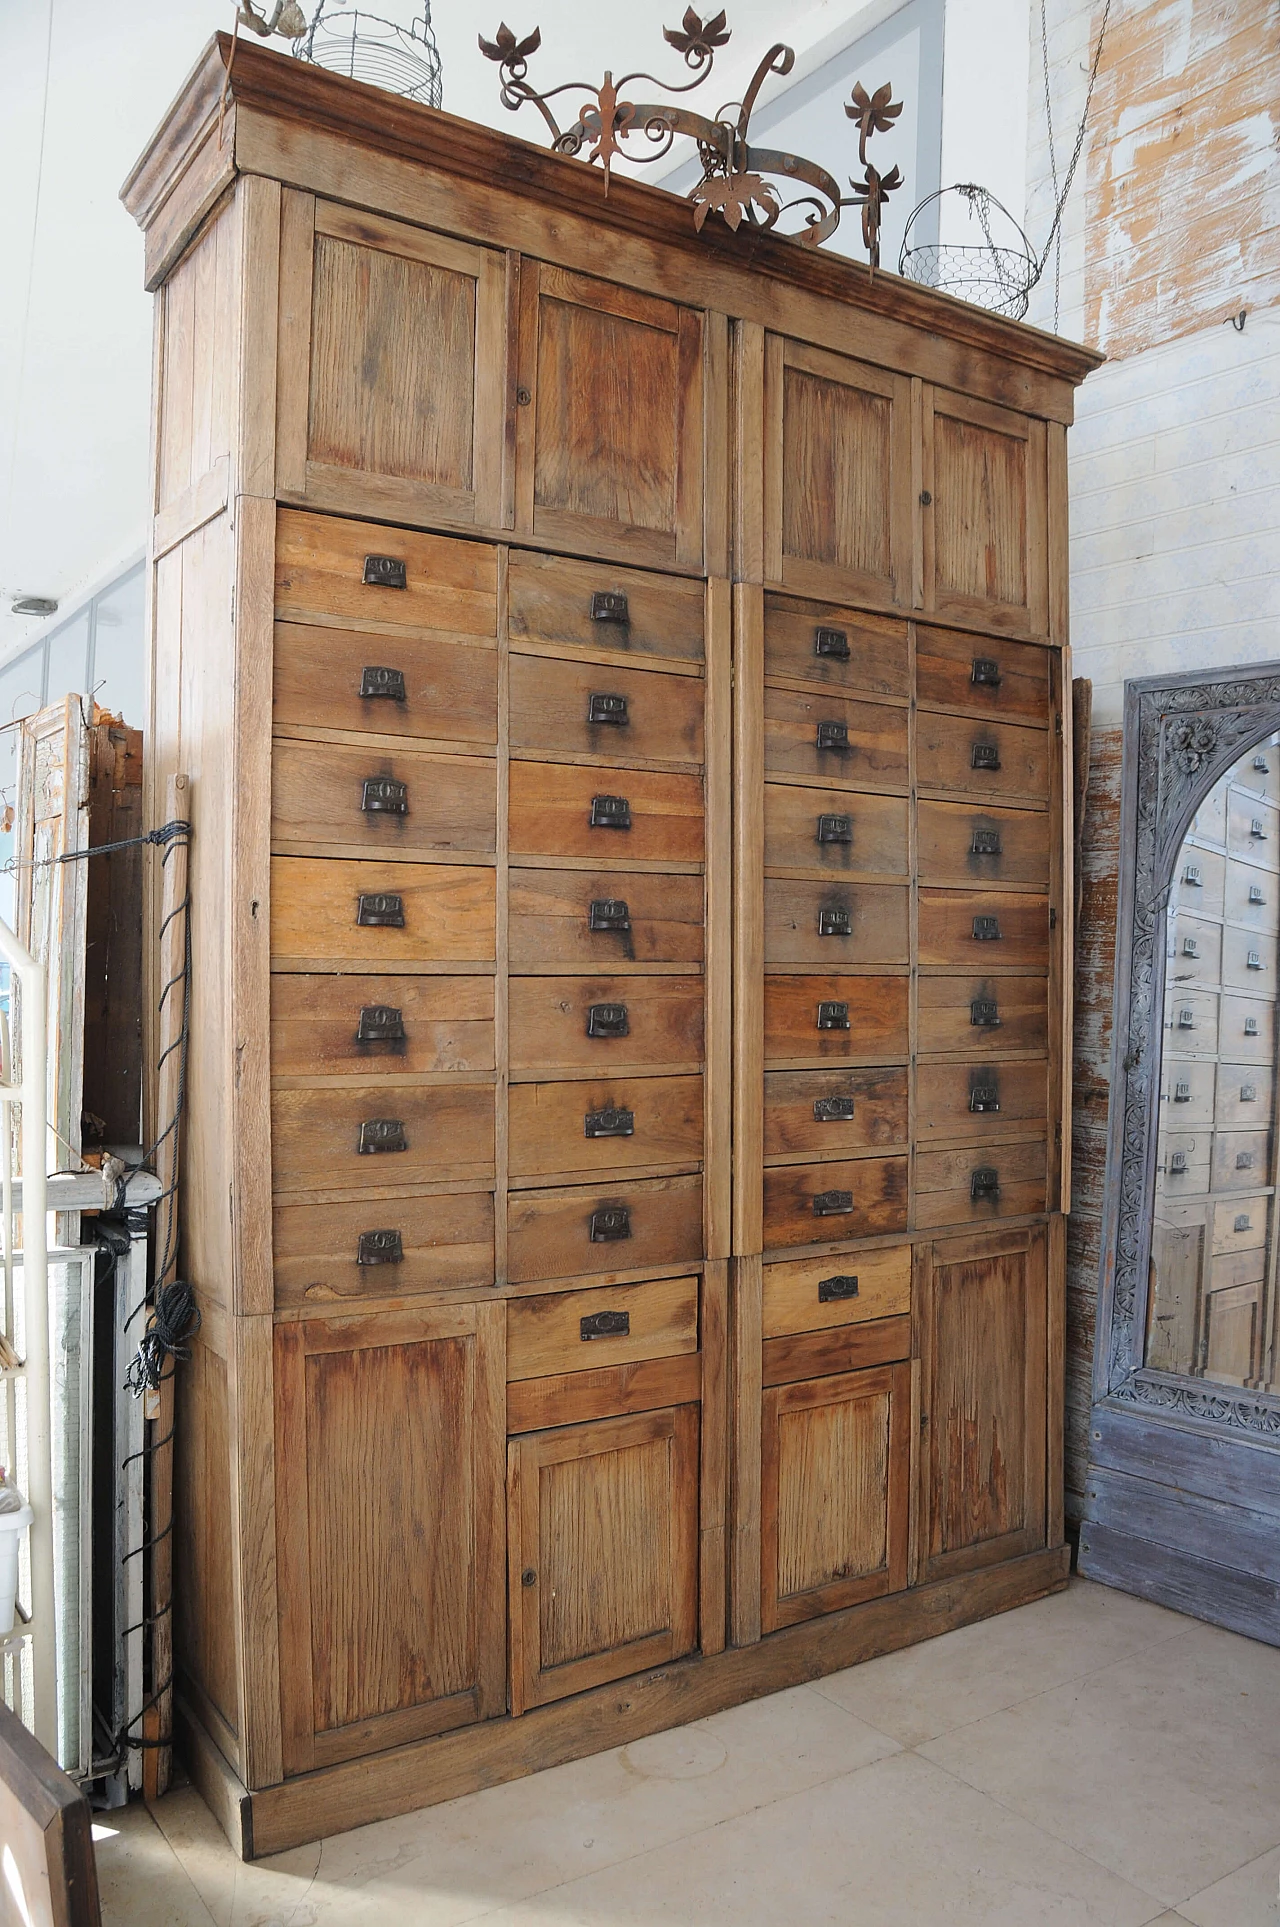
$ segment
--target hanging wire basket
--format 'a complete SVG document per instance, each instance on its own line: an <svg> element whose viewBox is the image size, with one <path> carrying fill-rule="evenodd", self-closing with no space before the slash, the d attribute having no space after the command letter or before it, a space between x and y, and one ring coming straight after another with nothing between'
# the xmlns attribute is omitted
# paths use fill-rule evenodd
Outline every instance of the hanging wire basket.
<svg viewBox="0 0 1280 1927"><path fill-rule="evenodd" d="M332 71L436 108L442 101L441 62L431 23L430 0L423 0L421 15L406 28L365 11L320 1L308 31L295 48L297 57Z"/></svg>
<svg viewBox="0 0 1280 1927"><path fill-rule="evenodd" d="M916 206L908 221L899 258L899 273L907 279L941 290L1013 319L1023 319L1042 267L1019 223L987 189L969 182L934 191ZM969 220L975 223L978 237L968 242L928 242L912 239L926 211L957 196L965 203Z"/></svg>

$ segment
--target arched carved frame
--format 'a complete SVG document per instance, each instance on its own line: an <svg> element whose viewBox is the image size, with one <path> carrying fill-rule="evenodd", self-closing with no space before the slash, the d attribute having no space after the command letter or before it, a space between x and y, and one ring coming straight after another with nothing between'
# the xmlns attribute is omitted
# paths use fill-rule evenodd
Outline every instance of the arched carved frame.
<svg viewBox="0 0 1280 1927"><path fill-rule="evenodd" d="M1152 1229L1165 972L1164 918L1175 864L1192 817L1207 793L1247 749L1280 726L1280 665L1271 664L1207 679L1202 672L1126 683L1122 777L1122 811L1108 1146L1094 1380L1094 1399L1168 1415L1238 1436L1280 1441L1280 1396L1243 1392L1148 1368L1144 1362Z"/></svg>

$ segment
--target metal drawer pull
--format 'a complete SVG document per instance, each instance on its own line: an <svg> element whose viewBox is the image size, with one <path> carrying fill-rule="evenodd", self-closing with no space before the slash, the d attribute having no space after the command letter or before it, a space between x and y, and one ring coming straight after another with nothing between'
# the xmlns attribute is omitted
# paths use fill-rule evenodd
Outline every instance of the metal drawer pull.
<svg viewBox="0 0 1280 1927"><path fill-rule="evenodd" d="M847 633L831 627L820 626L815 629L814 646L815 657L849 662L851 654Z"/></svg>
<svg viewBox="0 0 1280 1927"><path fill-rule="evenodd" d="M591 1242L612 1242L630 1239L632 1235L630 1223L629 1208L622 1205L607 1205L598 1207L591 1213L589 1221L589 1233Z"/></svg>
<svg viewBox="0 0 1280 1927"><path fill-rule="evenodd" d="M816 1216L843 1215L850 1214L853 1210L853 1195L851 1191L841 1190L830 1190L822 1193L815 1194L812 1201L813 1211Z"/></svg>
<svg viewBox="0 0 1280 1927"><path fill-rule="evenodd" d="M1252 1169L1254 1162L1254 1154L1249 1151L1239 1151L1236 1158L1236 1170L1243 1170Z"/></svg>
<svg viewBox="0 0 1280 1927"><path fill-rule="evenodd" d="M841 721L828 720L816 722L816 748L821 751L847 752L849 748L848 727L846 723Z"/></svg>
<svg viewBox="0 0 1280 1927"><path fill-rule="evenodd" d="M1192 958L1199 957L1197 938L1186 936L1183 941L1183 955Z"/></svg>
<svg viewBox="0 0 1280 1927"><path fill-rule="evenodd" d="M1185 885L1193 887L1202 887L1202 875L1200 866L1188 864L1184 870L1183 881Z"/></svg>
<svg viewBox="0 0 1280 1927"><path fill-rule="evenodd" d="M970 1084L969 1109L971 1114L998 1113L1001 1109L998 1082L991 1074L971 1074Z"/></svg>
<svg viewBox="0 0 1280 1927"><path fill-rule="evenodd" d="M854 1099L850 1096L832 1096L813 1100L813 1120L820 1123L853 1120L855 1113Z"/></svg>
<svg viewBox="0 0 1280 1927"><path fill-rule="evenodd" d="M1168 1167L1170 1175L1185 1174L1188 1168L1186 1151L1178 1150L1171 1153Z"/></svg>
<svg viewBox="0 0 1280 1927"><path fill-rule="evenodd" d="M620 1037L629 1035L629 1021L628 1006L624 1003L601 1003L588 1006L586 1033L587 1037Z"/></svg>
<svg viewBox="0 0 1280 1927"><path fill-rule="evenodd" d="M991 771L999 771L1001 767L999 747L993 744L973 743L971 755L971 766L974 770Z"/></svg>
<svg viewBox="0 0 1280 1927"><path fill-rule="evenodd" d="M1252 839L1265 840L1267 833L1261 818L1253 818L1251 822L1249 835Z"/></svg>
<svg viewBox="0 0 1280 1927"><path fill-rule="evenodd" d="M1257 884L1251 884L1249 887L1248 900L1250 904L1261 905L1265 903L1265 896L1261 886Z"/></svg>
<svg viewBox="0 0 1280 1927"><path fill-rule="evenodd" d="M404 1255L401 1231L393 1229L380 1229L360 1233L358 1237L356 1262L360 1266L367 1266L403 1263Z"/></svg>
<svg viewBox="0 0 1280 1927"><path fill-rule="evenodd" d="M385 1118L362 1121L359 1128L358 1152L362 1155L405 1152L409 1149L402 1120Z"/></svg>
<svg viewBox="0 0 1280 1927"><path fill-rule="evenodd" d="M617 727L629 727L628 698L622 695L589 693L587 722L591 725L607 725Z"/></svg>
<svg viewBox="0 0 1280 1927"><path fill-rule="evenodd" d="M999 830L983 829L975 829L972 834L971 853L976 856L1002 855L1001 836Z"/></svg>
<svg viewBox="0 0 1280 1927"><path fill-rule="evenodd" d="M853 840L853 827L851 815L845 814L828 813L819 815L817 819L816 841L821 845L851 845Z"/></svg>
<svg viewBox="0 0 1280 1927"><path fill-rule="evenodd" d="M407 696L404 672L392 667L371 665L363 667L358 695L363 699L388 699L402 704L406 702Z"/></svg>
<svg viewBox="0 0 1280 1927"><path fill-rule="evenodd" d="M590 611L591 621L600 622L629 623L628 599L625 592L616 591L594 591L591 596Z"/></svg>
<svg viewBox="0 0 1280 1927"><path fill-rule="evenodd" d="M1256 1016L1247 1016L1244 1021L1243 1034L1247 1037L1255 1037L1259 1035L1258 1020Z"/></svg>
<svg viewBox="0 0 1280 1927"><path fill-rule="evenodd" d="M365 555L362 579L364 585L400 590L407 589L406 564L404 560L382 555Z"/></svg>
<svg viewBox="0 0 1280 1927"><path fill-rule="evenodd" d="M600 794L592 797L589 818L589 827L601 827L614 830L629 831L632 826L629 799L620 796Z"/></svg>
<svg viewBox="0 0 1280 1927"><path fill-rule="evenodd" d="M369 777L363 781L361 808L364 813L408 814L407 786L405 782L385 777Z"/></svg>
<svg viewBox="0 0 1280 1927"><path fill-rule="evenodd" d="M1256 1085L1247 1082L1240 1087L1240 1102L1245 1103L1251 1103L1256 1101L1257 1096Z"/></svg>
<svg viewBox="0 0 1280 1927"><path fill-rule="evenodd" d="M971 682L975 685L998 687L1001 682L1001 673L998 661L988 658L974 657L972 661Z"/></svg>
<svg viewBox="0 0 1280 1927"><path fill-rule="evenodd" d="M1264 969L1264 965L1259 952L1255 951L1249 951L1247 958L1247 969L1260 971Z"/></svg>
<svg viewBox="0 0 1280 1927"><path fill-rule="evenodd" d="M619 1137L630 1137L634 1135L634 1111L624 1108L610 1107L594 1112L588 1112L584 1118L584 1136L589 1139Z"/></svg>
<svg viewBox="0 0 1280 1927"><path fill-rule="evenodd" d="M1258 754L1253 760L1252 766L1255 771L1262 774L1269 774L1269 765L1264 755Z"/></svg>
<svg viewBox="0 0 1280 1927"><path fill-rule="evenodd" d="M1000 941L1002 936L998 917L993 915L976 915L973 919L972 934L975 941Z"/></svg>
<svg viewBox="0 0 1280 1927"><path fill-rule="evenodd" d="M585 1342L601 1337L628 1336L630 1332L630 1316L627 1310L603 1310L580 1318L580 1341Z"/></svg>
<svg viewBox="0 0 1280 1927"><path fill-rule="evenodd" d="M1233 1228L1234 1232L1239 1233L1249 1231L1251 1227L1250 1215L1241 1213L1235 1217Z"/></svg>
<svg viewBox="0 0 1280 1927"><path fill-rule="evenodd" d="M971 1014L970 1021L972 1027L987 1028L1000 1027L1002 1021L999 1015L997 998L979 998L972 1001L970 1007Z"/></svg>
<svg viewBox="0 0 1280 1927"><path fill-rule="evenodd" d="M848 1003L839 1001L820 1001L817 1008L816 1028L820 1031L848 1031L851 1027Z"/></svg>
<svg viewBox="0 0 1280 1927"><path fill-rule="evenodd" d="M355 1039L358 1044L375 1043L403 1043L407 1037L401 1009L391 1006L361 1006Z"/></svg>
<svg viewBox="0 0 1280 1927"><path fill-rule="evenodd" d="M848 908L839 907L819 910L819 936L834 936L847 937L852 935L851 913Z"/></svg>
<svg viewBox="0 0 1280 1927"><path fill-rule="evenodd" d="M590 902L588 922L590 931L630 932L631 926L627 900L613 899L597 899Z"/></svg>
<svg viewBox="0 0 1280 1927"><path fill-rule="evenodd" d="M1173 1101L1177 1103L1190 1102L1191 1093L1189 1080L1180 1080L1175 1083Z"/></svg>
<svg viewBox="0 0 1280 1927"><path fill-rule="evenodd" d="M998 1196L1000 1187L997 1169L993 1167L978 1167L971 1172L970 1189L971 1202Z"/></svg>
<svg viewBox="0 0 1280 1927"><path fill-rule="evenodd" d="M1179 1010L1178 1017L1178 1029L1190 1030L1195 1028L1194 1010L1190 1007L1184 1007Z"/></svg>
<svg viewBox="0 0 1280 1927"><path fill-rule="evenodd" d="M857 1297L859 1280L857 1274L838 1274L819 1281L818 1288L818 1303L825 1303L846 1300Z"/></svg>
<svg viewBox="0 0 1280 1927"><path fill-rule="evenodd" d="M402 928L406 927L402 896L397 893L374 893L359 895L356 921L359 926Z"/></svg>

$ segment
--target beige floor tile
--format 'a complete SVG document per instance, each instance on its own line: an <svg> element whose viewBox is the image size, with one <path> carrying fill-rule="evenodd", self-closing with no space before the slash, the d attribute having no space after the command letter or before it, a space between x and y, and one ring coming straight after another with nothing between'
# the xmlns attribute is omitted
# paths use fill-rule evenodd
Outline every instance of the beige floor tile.
<svg viewBox="0 0 1280 1927"><path fill-rule="evenodd" d="M494 1914L485 1927L782 1927L1078 1927L1143 1927L1161 1912L1159 1903L915 1755L904 1753Z"/></svg>
<svg viewBox="0 0 1280 1927"><path fill-rule="evenodd" d="M138 1804L94 1816L100 1831L95 1850L104 1927L214 1927L214 1918L144 1805Z"/></svg>
<svg viewBox="0 0 1280 1927"><path fill-rule="evenodd" d="M1175 1908L1280 1841L1280 1651L1220 1630L1186 1621L1189 1630L1087 1677L926 1743L921 1752Z"/></svg>
<svg viewBox="0 0 1280 1927"><path fill-rule="evenodd" d="M912 1747L1186 1631L1184 1616L1106 1587L1077 1578L1065 1592L815 1682L814 1688L902 1743Z"/></svg>
<svg viewBox="0 0 1280 1927"><path fill-rule="evenodd" d="M1180 1903L1179 1914L1196 1927L1280 1927L1280 1846L1249 1862L1202 1892Z"/></svg>

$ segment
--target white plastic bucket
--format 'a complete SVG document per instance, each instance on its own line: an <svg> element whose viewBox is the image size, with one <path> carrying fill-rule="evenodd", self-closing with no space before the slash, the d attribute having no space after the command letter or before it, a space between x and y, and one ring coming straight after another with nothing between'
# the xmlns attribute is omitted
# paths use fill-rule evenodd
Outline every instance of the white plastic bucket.
<svg viewBox="0 0 1280 1927"><path fill-rule="evenodd" d="M33 1522L34 1514L30 1505L24 1504L19 1510L0 1513L0 1638L12 1632L14 1625L19 1569L20 1535Z"/></svg>

